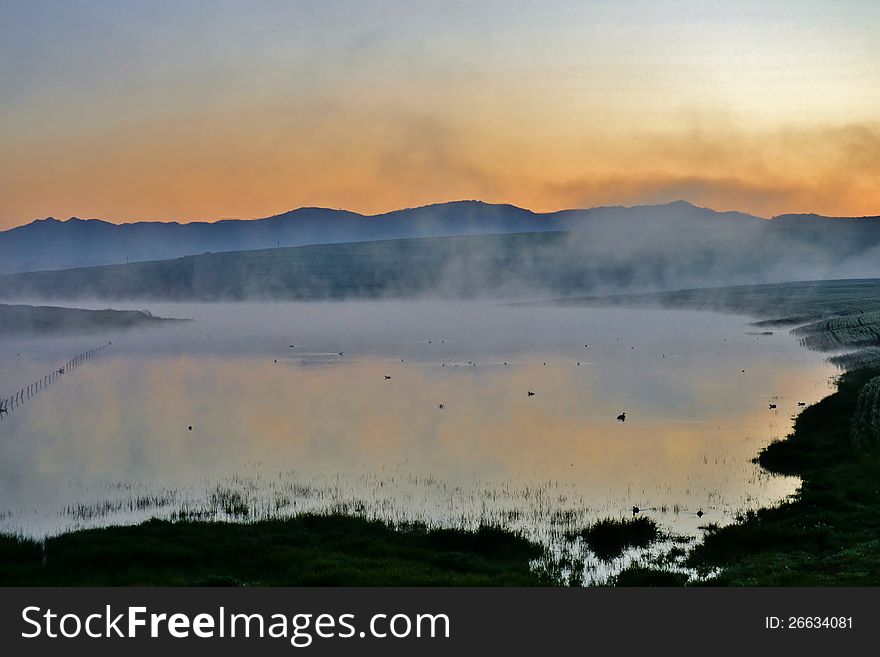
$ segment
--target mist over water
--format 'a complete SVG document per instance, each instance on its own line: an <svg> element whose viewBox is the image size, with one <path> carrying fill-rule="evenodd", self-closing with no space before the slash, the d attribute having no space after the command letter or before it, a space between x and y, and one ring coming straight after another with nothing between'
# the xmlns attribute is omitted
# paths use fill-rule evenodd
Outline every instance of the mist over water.
<svg viewBox="0 0 880 657"><path fill-rule="evenodd" d="M154 315L191 318L196 321L128 333L60 338L4 339L0 345L0 397L43 375L71 356L112 339L112 347L43 390L0 422L0 530L40 536L78 527L137 521L154 516L246 520L336 509L393 520L472 527L485 522L500 523L552 544L564 531L603 517L623 517L636 504L668 531L697 536L699 525L730 522L739 511L776 503L797 490L797 479L769 475L751 461L766 443L787 436L799 402L813 403L830 392L833 368L784 332L760 336L747 318L705 312L508 306L476 302L350 302L330 303L150 304Z"/></svg>

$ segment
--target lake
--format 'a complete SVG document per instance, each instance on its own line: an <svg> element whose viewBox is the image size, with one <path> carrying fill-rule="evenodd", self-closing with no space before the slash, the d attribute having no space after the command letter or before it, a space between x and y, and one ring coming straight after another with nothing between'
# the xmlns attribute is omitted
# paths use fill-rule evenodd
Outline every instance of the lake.
<svg viewBox="0 0 880 657"><path fill-rule="evenodd" d="M33 395L0 421L0 530L38 537L80 527L137 522L147 517L252 519L334 509L392 520L467 527L496 522L555 546L564 532L600 518L629 516L634 505L676 535L697 536L701 525L730 523L739 512L778 503L797 490L798 479L769 475L751 461L763 446L790 433L793 415L831 392L835 369L784 331L765 335L742 317L702 312L423 302L149 304L154 315L189 318L195 321L127 333L59 338L7 339L0 343L0 398L48 374L76 354L112 341L111 346Z"/></svg>

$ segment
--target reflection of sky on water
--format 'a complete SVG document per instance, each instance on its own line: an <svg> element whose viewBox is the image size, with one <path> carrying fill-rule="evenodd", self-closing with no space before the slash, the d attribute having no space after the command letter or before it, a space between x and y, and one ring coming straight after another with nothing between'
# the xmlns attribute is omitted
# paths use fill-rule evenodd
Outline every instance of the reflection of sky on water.
<svg viewBox="0 0 880 657"><path fill-rule="evenodd" d="M581 523L605 515L622 516L635 504L649 510L667 528L691 534L704 522L728 522L736 511L774 502L796 490L796 479L768 476L750 461L765 443L788 433L798 401L814 402L829 392L830 367L787 335L755 336L742 318L691 312L501 307L474 304L368 303L360 304L259 304L160 307L154 313L197 318L195 323L113 337L113 347L0 422L0 528L37 535L83 524L123 521L209 507L212 490L238 490L256 515L340 506L386 517L453 524L501 521L545 535L559 522ZM0 393L49 372L55 362L102 341L102 337L5 341L0 347ZM694 514L701 507L708 514L700 522ZM614 419L625 409L627 422Z"/></svg>

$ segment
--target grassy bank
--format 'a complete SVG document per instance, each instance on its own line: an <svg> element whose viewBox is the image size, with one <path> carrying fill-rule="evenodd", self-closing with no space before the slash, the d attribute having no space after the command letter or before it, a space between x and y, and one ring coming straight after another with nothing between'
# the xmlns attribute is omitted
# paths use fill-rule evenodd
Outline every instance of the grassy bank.
<svg viewBox="0 0 880 657"><path fill-rule="evenodd" d="M868 380L880 372L862 369L843 376L837 392L806 410L798 417L793 435L787 440L770 445L760 454L759 463L770 471L801 476L803 483L796 500L778 507L748 514L740 523L708 532L703 543L694 549L689 558L690 565L704 571L723 569L710 583L737 585L877 585L880 581L880 458L874 453L857 451L851 442L850 421L861 389Z"/></svg>
<svg viewBox="0 0 880 657"><path fill-rule="evenodd" d="M295 586L304 585L524 586L546 584L530 567L530 561L542 557L543 548L521 537L496 528L482 528L476 531L427 529L418 525L394 528L382 522L341 515L306 515L287 520L276 520L245 524L206 522L169 522L153 520L137 526L76 531L47 540L46 545L11 537L0 537L0 585L64 585L216 585Z"/></svg>

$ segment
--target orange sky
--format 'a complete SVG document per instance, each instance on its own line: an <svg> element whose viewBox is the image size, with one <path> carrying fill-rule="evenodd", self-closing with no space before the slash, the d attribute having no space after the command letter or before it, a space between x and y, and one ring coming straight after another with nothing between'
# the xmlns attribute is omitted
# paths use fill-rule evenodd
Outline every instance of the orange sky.
<svg viewBox="0 0 880 657"><path fill-rule="evenodd" d="M16 63L0 69L0 87L8 90L0 111L0 230L48 215L98 217L113 221L260 217L305 205L340 207L368 213L455 199L508 202L538 210L685 200L719 209L737 209L762 215L806 211L843 215L880 214L880 48L877 44L880 10L873 2L724 3L677 0L620 3L444 2L326 2L317 6L227 1L200 8L196 5L84 2L61 10L38 2L0 8L0 61Z"/></svg>

